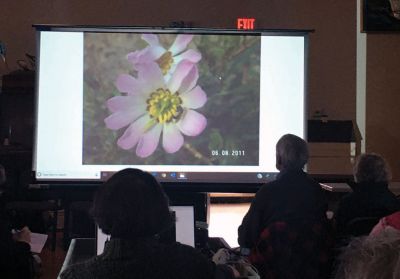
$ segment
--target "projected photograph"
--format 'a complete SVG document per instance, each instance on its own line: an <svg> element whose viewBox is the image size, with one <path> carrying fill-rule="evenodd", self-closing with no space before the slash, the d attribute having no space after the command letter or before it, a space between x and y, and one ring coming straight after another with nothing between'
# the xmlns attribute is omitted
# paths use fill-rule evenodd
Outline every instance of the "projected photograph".
<svg viewBox="0 0 400 279"><path fill-rule="evenodd" d="M204 34L200 35L182 34L86 33L84 38L83 150L82 163L92 165L217 165L258 165L259 161L260 75L260 57L261 37L257 36Z"/></svg>

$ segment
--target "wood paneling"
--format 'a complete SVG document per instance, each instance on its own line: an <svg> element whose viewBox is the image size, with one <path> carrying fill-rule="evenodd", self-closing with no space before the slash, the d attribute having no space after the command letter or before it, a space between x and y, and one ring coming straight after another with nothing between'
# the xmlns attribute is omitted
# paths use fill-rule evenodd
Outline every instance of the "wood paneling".
<svg viewBox="0 0 400 279"><path fill-rule="evenodd" d="M396 34L368 34L367 41L367 79L366 134L366 151L379 153L386 158L391 167L393 174L393 180L400 181L400 150L399 146L400 140L400 54L400 33Z"/></svg>

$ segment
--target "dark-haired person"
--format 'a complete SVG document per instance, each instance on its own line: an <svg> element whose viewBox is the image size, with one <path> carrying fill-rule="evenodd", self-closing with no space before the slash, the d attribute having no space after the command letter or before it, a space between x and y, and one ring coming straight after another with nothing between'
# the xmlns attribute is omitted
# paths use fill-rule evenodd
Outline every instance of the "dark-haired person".
<svg viewBox="0 0 400 279"><path fill-rule="evenodd" d="M336 224L338 233L342 235L357 235L362 233L349 231L354 226L350 226L356 219L365 218L376 218L376 222L383 217L400 210L400 202L392 192L387 188L391 177L389 167L385 160L379 154L367 153L359 156L355 163L353 171L355 183L352 186L353 192L347 195L340 200L337 211L335 215ZM370 225L371 230L374 223ZM367 230L365 234L370 233Z"/></svg>
<svg viewBox="0 0 400 279"><path fill-rule="evenodd" d="M257 193L238 230L238 241L241 248L252 250L248 259L259 269L262 278L322 278L324 273L328 272L329 244L324 242L328 240L328 230L326 214L327 206L327 200L323 191L319 184L307 175L303 169L308 160L308 150L307 143L299 137L291 134L286 134L279 139L276 146L276 167L280 172L275 180L264 185Z"/></svg>
<svg viewBox="0 0 400 279"><path fill-rule="evenodd" d="M106 182L101 186L96 194L92 211L96 223L105 234L111 235L111 239L106 243L103 253L85 262L70 266L61 274L61 278L66 279L79 278L83 279L96 278L103 279L144 278L148 279L157 278L170 279L189 278L229 278L233 275L230 270L217 266L193 248L176 242L168 244L159 242L158 235L172 226L174 221L169 210L168 200L160 185L152 175L137 169L126 169L116 173Z"/></svg>

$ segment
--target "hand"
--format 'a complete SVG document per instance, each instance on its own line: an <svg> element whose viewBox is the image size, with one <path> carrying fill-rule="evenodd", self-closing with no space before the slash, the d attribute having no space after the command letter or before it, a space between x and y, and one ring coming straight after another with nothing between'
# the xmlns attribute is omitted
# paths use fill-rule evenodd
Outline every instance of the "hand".
<svg viewBox="0 0 400 279"><path fill-rule="evenodd" d="M212 260L215 264L226 264L230 259L230 252L228 249L224 248L221 248L213 255Z"/></svg>
<svg viewBox="0 0 400 279"><path fill-rule="evenodd" d="M13 239L16 241L25 242L29 244L30 244L31 240L31 232L28 227L25 226L20 230L13 233Z"/></svg>

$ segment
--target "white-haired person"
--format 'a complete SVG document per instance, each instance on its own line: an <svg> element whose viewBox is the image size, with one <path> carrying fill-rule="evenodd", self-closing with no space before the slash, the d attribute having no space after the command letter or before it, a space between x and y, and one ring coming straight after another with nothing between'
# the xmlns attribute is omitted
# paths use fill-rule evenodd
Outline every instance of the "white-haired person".
<svg viewBox="0 0 400 279"><path fill-rule="evenodd" d="M366 279L395 279L400 278L400 210L388 216L381 218L379 222L372 230L369 236L354 237L351 242L344 248L342 253L339 258L339 267L335 277L337 279L355 279L359 278Z"/></svg>

